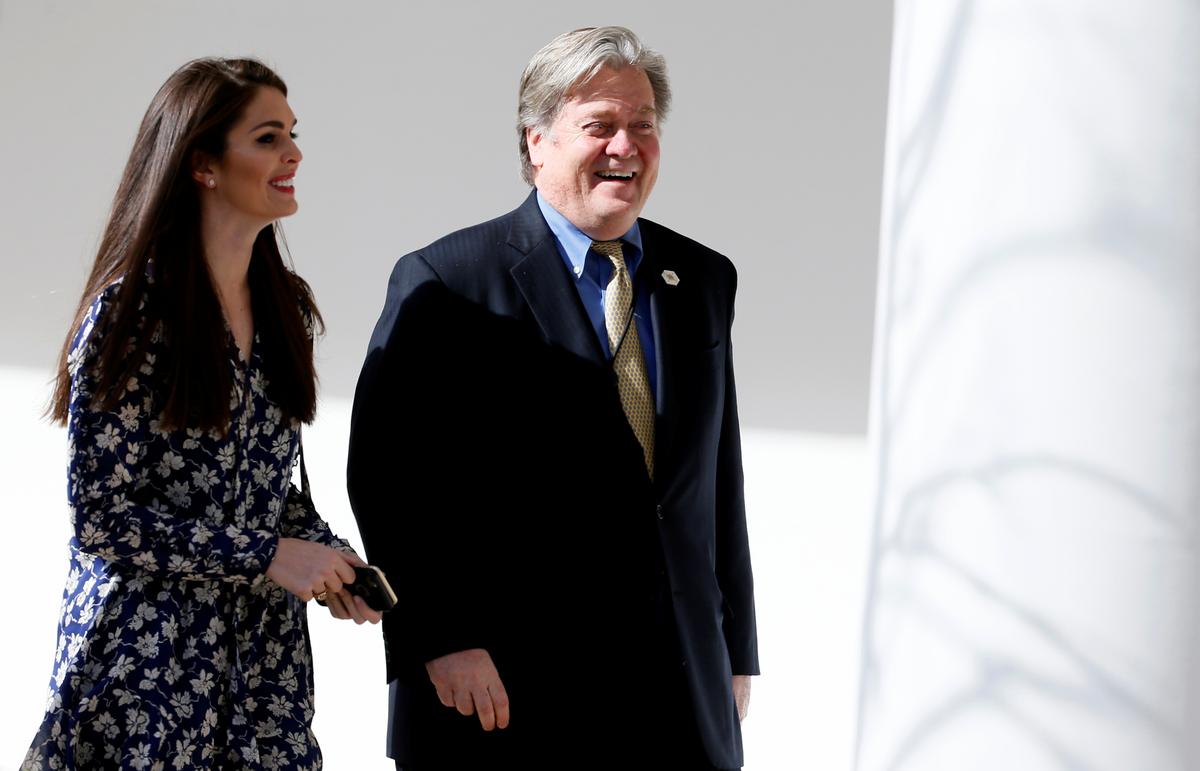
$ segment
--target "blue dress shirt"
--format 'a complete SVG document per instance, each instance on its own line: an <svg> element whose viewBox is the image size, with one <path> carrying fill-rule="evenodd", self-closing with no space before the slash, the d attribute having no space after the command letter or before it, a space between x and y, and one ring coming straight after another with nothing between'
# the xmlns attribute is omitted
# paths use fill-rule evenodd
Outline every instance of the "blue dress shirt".
<svg viewBox="0 0 1200 771"><path fill-rule="evenodd" d="M612 359L605 320L604 303L606 289L612 277L613 268L610 261L590 249L593 239L581 231L549 204L538 191L537 203L554 236L559 253L574 279L574 283L606 358ZM627 269L630 275L634 294L634 318L645 360L650 387L653 394L657 394L657 378L653 324L651 320L649 291L640 291L636 273L642 259L642 242L637 221L621 238Z"/></svg>

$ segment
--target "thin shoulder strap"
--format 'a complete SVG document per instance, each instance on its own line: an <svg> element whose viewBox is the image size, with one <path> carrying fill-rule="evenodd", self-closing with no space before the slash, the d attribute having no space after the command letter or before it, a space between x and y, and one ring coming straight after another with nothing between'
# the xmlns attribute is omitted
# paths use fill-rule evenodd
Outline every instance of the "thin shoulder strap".
<svg viewBox="0 0 1200 771"><path fill-rule="evenodd" d="M298 431L299 455L301 478L301 489L303 494L307 497L311 498L309 483L304 456L302 436Z"/></svg>

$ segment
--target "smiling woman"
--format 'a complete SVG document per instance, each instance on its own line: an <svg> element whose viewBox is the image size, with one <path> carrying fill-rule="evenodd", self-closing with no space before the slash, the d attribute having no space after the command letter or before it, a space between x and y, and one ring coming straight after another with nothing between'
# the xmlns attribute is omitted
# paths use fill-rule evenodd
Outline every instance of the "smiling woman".
<svg viewBox="0 0 1200 771"><path fill-rule="evenodd" d="M294 177L302 155L294 140L298 137L293 131L296 121L283 92L276 88L259 88L246 106L243 116L229 132L223 154L218 159L201 152L193 171L196 179L205 183L214 192L201 198L206 221L245 219L250 227L261 221L269 222L294 213L298 207L294 194Z"/></svg>
<svg viewBox="0 0 1200 771"><path fill-rule="evenodd" d="M69 429L68 497L74 533L47 711L22 768L213 768L318 768L322 758L312 730L313 684L305 601L323 598L336 618L377 622L381 616L345 590L361 561L318 515L306 490L291 485L292 466L300 454L300 425L313 419L317 394L311 342L321 320L307 284L285 265L276 239L275 220L297 211L293 182L301 158L284 84L272 70L253 60L202 59L179 68L159 90L142 121L92 271L63 347L51 415Z"/></svg>

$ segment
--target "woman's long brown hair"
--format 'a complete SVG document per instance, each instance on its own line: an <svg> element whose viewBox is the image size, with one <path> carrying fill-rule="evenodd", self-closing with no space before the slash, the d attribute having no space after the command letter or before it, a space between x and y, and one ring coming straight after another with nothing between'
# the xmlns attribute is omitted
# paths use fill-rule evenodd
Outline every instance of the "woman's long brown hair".
<svg viewBox="0 0 1200 771"><path fill-rule="evenodd" d="M174 73L159 90L145 114L123 174L97 255L61 352L49 417L64 425L68 418L71 385L68 358L75 336L96 297L119 280L112 305L92 334L100 336L93 406L112 410L145 361L147 346L156 331L163 336L165 350L155 363L152 385L162 426L224 431L228 428L233 374L226 327L203 252L197 184L190 173L195 152L221 158L229 132L259 88L276 88L286 96L286 84L258 60L205 58L189 62ZM260 231L253 246L248 278L268 393L288 417L310 422L316 411L316 375L304 317L307 312L318 326L322 322L308 285L284 263L273 224Z"/></svg>

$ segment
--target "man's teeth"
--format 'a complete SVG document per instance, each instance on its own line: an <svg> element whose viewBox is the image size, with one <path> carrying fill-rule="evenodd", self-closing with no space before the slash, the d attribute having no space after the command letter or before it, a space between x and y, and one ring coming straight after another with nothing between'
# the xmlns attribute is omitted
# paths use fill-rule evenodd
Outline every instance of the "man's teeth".
<svg viewBox="0 0 1200 771"><path fill-rule="evenodd" d="M294 186L294 179L287 179L285 180L280 180L274 181L270 183L274 186L281 187L289 187L289 188Z"/></svg>
<svg viewBox="0 0 1200 771"><path fill-rule="evenodd" d="M602 178L619 179L632 179L634 175L634 172L602 171L596 173Z"/></svg>

